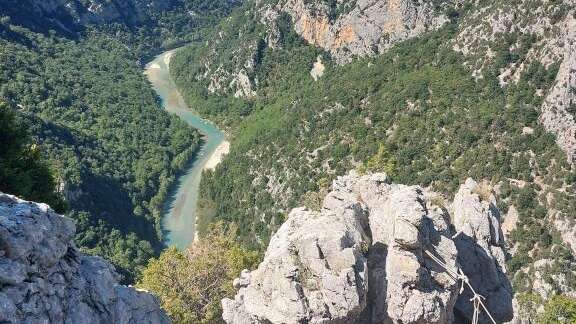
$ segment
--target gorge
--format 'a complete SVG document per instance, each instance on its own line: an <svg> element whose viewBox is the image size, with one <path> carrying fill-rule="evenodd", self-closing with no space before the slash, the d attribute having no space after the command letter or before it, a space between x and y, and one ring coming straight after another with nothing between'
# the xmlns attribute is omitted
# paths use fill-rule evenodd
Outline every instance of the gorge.
<svg viewBox="0 0 576 324"><path fill-rule="evenodd" d="M181 249L185 248L195 239L195 216L198 197L198 192L202 173L205 168L213 168L227 151L229 145L225 140L225 135L212 123L202 118L194 111L188 107L171 78L169 67L171 58L177 50L170 50L158 56L151 62L146 65L145 73L161 101L163 108L170 113L175 114L182 120L199 131L202 135L202 143L200 149L191 160L184 171L179 175L164 204L162 225L165 243L170 246L174 245Z"/></svg>
<svg viewBox="0 0 576 324"><path fill-rule="evenodd" d="M497 323L532 324L576 323L576 1L563 0L1 0L0 11L0 322L143 322L148 312L152 322L197 323L468 323L474 320L471 289L460 290L459 271L468 277ZM479 323L491 323L483 311Z"/></svg>

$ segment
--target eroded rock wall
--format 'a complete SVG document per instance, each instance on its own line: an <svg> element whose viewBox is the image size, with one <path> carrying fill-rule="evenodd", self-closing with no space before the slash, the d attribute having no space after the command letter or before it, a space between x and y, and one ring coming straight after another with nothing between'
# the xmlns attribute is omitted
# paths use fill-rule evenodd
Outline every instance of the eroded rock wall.
<svg viewBox="0 0 576 324"><path fill-rule="evenodd" d="M556 136L556 141L559 147L566 152L569 162L576 165L576 123L575 119L576 115L576 19L570 14L564 24L562 47L563 57L555 82L552 88L549 92L542 106L539 120L545 128Z"/></svg>
<svg viewBox="0 0 576 324"><path fill-rule="evenodd" d="M435 11L431 2L406 0L371 0L339 1L333 6L321 1L289 0L279 2L280 11L290 14L294 23L295 31L309 43L322 48L331 53L334 59L340 63L347 63L353 58L380 54L396 43L403 40L417 36L427 31L437 29L447 21L446 17Z"/></svg>
<svg viewBox="0 0 576 324"><path fill-rule="evenodd" d="M169 323L168 318L152 295L119 284L119 276L111 265L99 257L87 256L78 251L72 242L75 232L75 227L73 221L55 213L46 205L24 201L12 196L0 193L0 323Z"/></svg>
<svg viewBox="0 0 576 324"><path fill-rule="evenodd" d="M332 192L326 196L321 211L310 211L303 208L294 209L270 243L263 262L253 272L245 271L235 282L238 292L234 300L223 299L224 319L229 323L430 323L451 323L455 320L470 320L472 316L469 306L470 293L460 293L460 282L447 272L444 267L469 273L470 282L487 296L489 310L498 322L504 322L513 318L511 287L505 276L505 257L504 243L499 224L499 213L492 198L486 200L476 193L476 183L470 179L464 184L455 199L453 216L448 211L450 206L441 206L439 196L420 187L389 184L383 174L361 176L352 173L334 181ZM463 263L480 252L487 256L476 261L473 269ZM432 258L429 253L442 261L442 265ZM478 278L488 278L486 283Z"/></svg>

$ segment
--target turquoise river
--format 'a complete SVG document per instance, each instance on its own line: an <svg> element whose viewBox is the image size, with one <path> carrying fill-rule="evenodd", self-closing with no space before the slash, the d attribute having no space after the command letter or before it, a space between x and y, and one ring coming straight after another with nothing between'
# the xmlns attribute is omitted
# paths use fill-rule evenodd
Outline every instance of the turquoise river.
<svg viewBox="0 0 576 324"><path fill-rule="evenodd" d="M194 240L195 232L195 215L202 172L208 163L213 164L214 155L218 153L225 140L224 133L217 128L213 123L203 119L195 112L188 107L170 76L169 69L169 62L175 51L171 50L158 56L146 66L145 73L161 100L165 110L176 115L203 134L204 142L202 148L188 168L181 174L165 202L162 221L165 243L169 246L173 245L180 249L187 247Z"/></svg>

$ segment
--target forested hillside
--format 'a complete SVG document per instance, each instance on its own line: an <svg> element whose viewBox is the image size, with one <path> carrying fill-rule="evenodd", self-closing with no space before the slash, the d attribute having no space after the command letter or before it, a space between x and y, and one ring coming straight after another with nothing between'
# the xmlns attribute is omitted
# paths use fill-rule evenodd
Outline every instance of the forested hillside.
<svg viewBox="0 0 576 324"><path fill-rule="evenodd" d="M58 209L64 205L44 193L56 190L64 197L68 205L68 215L76 220L78 228L76 242L84 251L102 256L112 261L126 277L126 281L132 281L144 264L162 248L160 222L161 207L171 183L196 151L200 140L199 134L177 118L162 111L158 100L142 73L141 62L162 49L183 41L185 37L194 37L193 31L219 18L233 4L228 2L172 1L161 7L143 6L137 1L128 6L137 12L138 19L127 17L133 13L115 2L108 3L103 12L94 11L89 22L83 19L89 4L79 4L73 8L56 1L9 1L0 3L0 98L8 103L30 131L36 145L30 153L34 157L46 155L46 168L54 170L55 178L34 176L35 183L29 183L25 174L3 174L1 180L4 191L31 199L48 202ZM108 19L113 8L124 15Z"/></svg>
<svg viewBox="0 0 576 324"><path fill-rule="evenodd" d="M16 195L29 199L33 199L37 201L46 203L59 212L63 212L66 208L63 198L56 191L56 181L46 161L42 155L38 146L32 142L29 132L22 122L16 115L13 110L6 102L0 100L0 145L2 149L0 153L0 192L11 192Z"/></svg>
<svg viewBox="0 0 576 324"><path fill-rule="evenodd" d="M169 314L178 322L219 322L222 309L220 299L235 293L229 283L244 267L253 267L291 208L303 205L317 211L333 180L354 170L361 175L385 171L388 182L416 185L440 194L430 198L432 204L448 211L457 188L470 177L480 182L473 194L481 201L499 202L489 215L502 223L503 240L496 224L491 224L489 241L501 247L499 268L513 284L516 317L531 322L557 323L576 320L576 136L576 8L572 1L500 0L472 1L428 0L131 0L8 0L0 2L0 191L50 204L77 221L76 242L84 252L101 255L114 263L130 283L139 278L139 285L158 294ZM232 149L222 163L202 176L197 226L201 236L194 249L182 252L170 249L142 269L163 248L160 221L162 204L174 179L195 154L202 140L198 132L164 111L142 72L143 63L160 51L186 44L171 60L170 71L188 104L227 131ZM370 247L356 246L365 255Z"/></svg>
<svg viewBox="0 0 576 324"><path fill-rule="evenodd" d="M332 179L353 169L363 172L386 171L394 182L427 186L450 197L467 177L483 180L499 199L509 245L508 271L523 311L530 312L552 294L572 294L576 281L574 254L569 235L553 224L560 222L574 223L576 172L556 142L556 136L545 129L539 121L543 104L557 77L564 56L553 47L563 41L563 24L572 19L573 9L569 4L542 3L531 1L468 3L452 6L446 1L439 1L434 13L446 17L445 23L437 29L399 43L381 55L370 53L344 64L305 39L306 35L315 35L298 29L299 16L291 16L290 1L270 1L265 3L248 2L212 31L215 42L194 44L178 53L171 63L174 78L189 102L209 118L228 128L233 140L230 155L214 172L208 172L202 179L200 231L216 219L238 224L243 241L249 246L262 247L283 221L288 209L304 204L315 209ZM487 25L494 30L492 37L474 38L474 31ZM323 67L317 82L310 73L319 65ZM512 9L526 14L507 15ZM503 22L497 20L492 14L501 14Z"/></svg>

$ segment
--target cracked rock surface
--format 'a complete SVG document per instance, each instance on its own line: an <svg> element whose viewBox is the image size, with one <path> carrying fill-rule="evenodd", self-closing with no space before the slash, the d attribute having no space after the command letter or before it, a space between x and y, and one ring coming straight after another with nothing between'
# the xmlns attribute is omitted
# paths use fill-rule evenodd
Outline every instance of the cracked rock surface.
<svg viewBox="0 0 576 324"><path fill-rule="evenodd" d="M403 40L417 36L440 27L448 20L445 16L434 10L433 5L429 2L418 0L374 0L338 1L335 8L322 1L286 0L279 5L281 11L288 13L293 19L295 31L307 41L330 52L335 60L340 63L350 62L353 58L381 54L393 45Z"/></svg>
<svg viewBox="0 0 576 324"><path fill-rule="evenodd" d="M24 201L13 196L0 193L0 323L169 323L168 318L152 295L118 284L119 276L111 265L99 257L88 256L80 253L72 242L75 232L75 227L73 221L53 212L47 205Z"/></svg>
<svg viewBox="0 0 576 324"><path fill-rule="evenodd" d="M481 291L495 303L487 303L491 313L500 321L510 320L513 314L510 285L504 274L505 251L498 219L499 213L493 201L485 201L474 193L476 183L470 179L462 186L454 202L454 215L449 214L449 206L439 206L436 194L417 186L389 184L384 173L360 176L352 172L334 181L332 191L326 196L321 211L312 211L302 208L293 209L287 220L271 240L262 263L252 273L246 270L233 282L238 291L235 299L223 299L224 319L228 323L451 323L457 320L470 320L472 315L465 304L469 297L466 293L459 295L460 283L448 274L443 267L468 271L473 285L482 286ZM472 253L486 253L486 258L478 261L474 270L462 264ZM490 278L488 286L478 281L480 277ZM439 264L426 253L431 253L444 264Z"/></svg>

